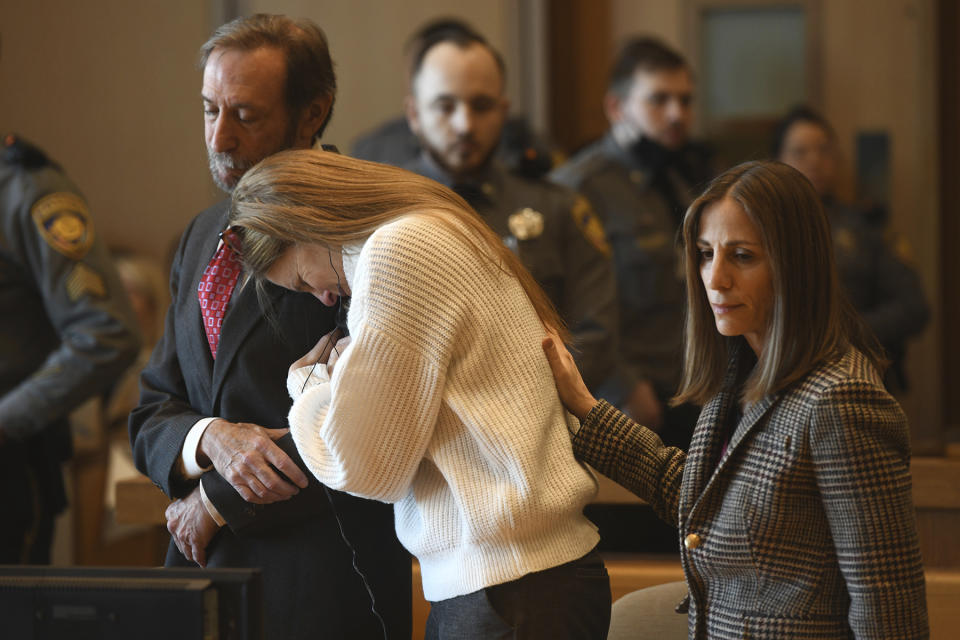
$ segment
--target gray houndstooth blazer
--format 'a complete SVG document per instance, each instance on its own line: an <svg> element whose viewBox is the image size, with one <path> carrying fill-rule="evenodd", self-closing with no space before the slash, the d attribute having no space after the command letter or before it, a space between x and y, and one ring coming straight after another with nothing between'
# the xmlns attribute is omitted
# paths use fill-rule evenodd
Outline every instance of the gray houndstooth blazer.
<svg viewBox="0 0 960 640"><path fill-rule="evenodd" d="M924 638L929 636L923 572L911 494L908 428L900 406L883 388L876 370L860 352L852 349L841 358L820 366L785 390L748 407L736 425L724 452L724 425L737 406L737 355L732 358L722 391L703 407L688 455L675 448L664 447L657 435L602 401L588 415L573 442L576 455L649 502L660 517L680 528L683 566L690 594L689 631L690 638Z"/></svg>

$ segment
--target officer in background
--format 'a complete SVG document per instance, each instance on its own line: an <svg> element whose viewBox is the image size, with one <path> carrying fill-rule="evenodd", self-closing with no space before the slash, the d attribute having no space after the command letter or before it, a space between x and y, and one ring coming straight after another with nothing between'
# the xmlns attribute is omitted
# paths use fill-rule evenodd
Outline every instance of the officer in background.
<svg viewBox="0 0 960 640"><path fill-rule="evenodd" d="M0 155L0 383L0 487L5 512L0 523L0 564L49 564L54 518L67 506L61 465L73 452L67 414L88 398L106 391L138 354L140 342L135 319L102 238L98 236L86 203L58 166L49 161L41 151L10 134L3 139Z"/></svg>
<svg viewBox="0 0 960 640"><path fill-rule="evenodd" d="M495 153L500 162L510 171L523 177L538 178L547 174L553 165L553 151L547 142L534 134L525 118L518 115L508 116L502 126L499 144ZM407 117L399 116L382 123L372 130L360 135L353 143L350 153L353 157L402 167L415 161L420 156L421 148L419 137L410 129ZM457 19L442 18L426 23L412 35L404 46L408 86L413 73L412 66L424 43L458 33L459 37L483 39L471 26Z"/></svg>
<svg viewBox="0 0 960 640"><path fill-rule="evenodd" d="M930 312L919 277L914 268L912 247L905 237L890 232L883 223L886 215L852 206L839 200L835 193L838 174L838 163L835 132L826 119L812 109L801 106L793 109L776 125L772 149L773 157L796 168L810 180L820 196L831 223L838 274L852 303L864 321L874 333L891 363L885 375L885 384L893 394L907 391L907 379L904 364L908 340L921 332L929 322Z"/></svg>
<svg viewBox="0 0 960 640"><path fill-rule="evenodd" d="M498 53L477 33L446 29L427 38L413 55L410 91L407 101L407 115L411 130L417 134L423 150L417 160L405 168L445 184L461 195L512 248L548 295L573 333L578 352L578 363L588 385L596 388L615 362L616 318L616 290L608 246L601 226L587 201L569 189L540 180L519 178L507 171L494 155L508 111L508 101L504 94L504 65Z"/></svg>
<svg viewBox="0 0 960 640"><path fill-rule="evenodd" d="M693 82L691 72L683 57L653 38L640 38L629 41L622 49L612 70L603 106L612 127L602 139L581 151L552 174L552 179L577 190L590 200L600 217L613 251L619 297L620 363L618 378L600 392L644 425L658 431L666 444L687 450L698 410L688 405L670 408L668 402L679 384L685 295L675 238L687 206L709 176L707 157L703 148L688 141L692 119Z"/></svg>

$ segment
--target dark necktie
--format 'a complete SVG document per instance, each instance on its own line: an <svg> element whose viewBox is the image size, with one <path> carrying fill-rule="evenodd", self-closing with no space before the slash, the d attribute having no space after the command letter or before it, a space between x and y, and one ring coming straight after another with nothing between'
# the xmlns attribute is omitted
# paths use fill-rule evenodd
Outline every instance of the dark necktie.
<svg viewBox="0 0 960 640"><path fill-rule="evenodd" d="M216 358L221 329L227 306L238 279L241 268L239 256L224 242L220 247L211 260L205 270L198 287L198 294L205 331L213 358Z"/></svg>

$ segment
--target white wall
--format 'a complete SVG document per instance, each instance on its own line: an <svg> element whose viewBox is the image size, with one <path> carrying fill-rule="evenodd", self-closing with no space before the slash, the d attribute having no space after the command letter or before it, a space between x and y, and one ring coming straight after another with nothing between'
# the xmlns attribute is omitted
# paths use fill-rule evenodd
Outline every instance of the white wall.
<svg viewBox="0 0 960 640"><path fill-rule="evenodd" d="M511 64L511 51L505 51L510 40L507 20L512 10L512 0L406 0L394 2L387 0L250 0L246 5L251 13L260 12L279 13L310 18L323 28L329 40L338 80L338 96L333 118L323 140L338 145L343 152L348 149L354 137L387 119L401 114L406 93L403 47L410 34L430 20L441 17L453 17L464 20L482 33L493 45L504 53L509 68Z"/></svg>
<svg viewBox="0 0 960 640"><path fill-rule="evenodd" d="M208 177L203 143L199 72L195 70L196 51L208 35L206 4L195 0L168 0L161 2L42 0L0 0L0 129L15 131L41 146L66 169L88 198L99 228L108 241L146 251L162 259L187 220L220 197Z"/></svg>

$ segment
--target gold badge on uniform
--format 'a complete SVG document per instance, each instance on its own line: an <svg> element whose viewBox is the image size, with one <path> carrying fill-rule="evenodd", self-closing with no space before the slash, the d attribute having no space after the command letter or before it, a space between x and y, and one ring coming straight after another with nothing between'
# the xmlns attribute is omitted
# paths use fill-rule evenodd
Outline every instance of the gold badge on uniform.
<svg viewBox="0 0 960 640"><path fill-rule="evenodd" d="M513 214L508 219L508 227L510 231L517 239L522 241L537 238L543 233L544 227L544 219L541 213L530 208L525 208Z"/></svg>
<svg viewBox="0 0 960 640"><path fill-rule="evenodd" d="M33 219L45 241L58 252L74 260L78 260L84 257L92 245L94 238L93 224L85 201L74 193L58 192L46 196L35 203L31 210Z"/></svg>
<svg viewBox="0 0 960 640"><path fill-rule="evenodd" d="M603 225L589 203L585 198L578 196L572 208L571 213L578 228L591 245L606 257L610 257L612 253L611 247L607 241Z"/></svg>

